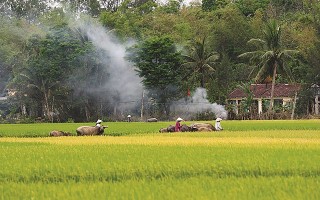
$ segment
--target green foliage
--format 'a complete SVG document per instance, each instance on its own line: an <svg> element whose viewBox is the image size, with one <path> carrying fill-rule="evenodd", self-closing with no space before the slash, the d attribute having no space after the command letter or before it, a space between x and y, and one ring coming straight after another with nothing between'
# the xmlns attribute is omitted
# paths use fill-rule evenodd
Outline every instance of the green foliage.
<svg viewBox="0 0 320 200"><path fill-rule="evenodd" d="M130 59L134 64L140 77L141 77L145 87L151 91L155 91L151 95L165 107L159 110L165 110L168 112L167 102L180 96L180 93L178 92L181 74L180 70L181 60L181 54L177 50L172 39L166 36L161 37L153 37L148 39L144 41L133 49L133 53Z"/></svg>
<svg viewBox="0 0 320 200"><path fill-rule="evenodd" d="M204 37L202 38L191 41L191 45L190 50L188 53L188 55L184 55L184 62L182 66L184 67L184 73L187 81L191 79L194 79L199 81L200 82L199 86L206 89L206 85L207 81L214 72L216 63L217 62L219 58L219 54L217 52L211 51L208 47L206 40L208 38Z"/></svg>
<svg viewBox="0 0 320 200"><path fill-rule="evenodd" d="M273 6L277 7L275 8L282 12L287 12L296 10L300 9L303 5L303 1L299 0L271 0L270 2Z"/></svg>
<svg viewBox="0 0 320 200"><path fill-rule="evenodd" d="M216 10L222 8L223 8L228 4L228 0L203 0L202 3L202 10L207 11L211 11Z"/></svg>
<svg viewBox="0 0 320 200"><path fill-rule="evenodd" d="M133 62L134 62L140 77L142 77L145 86L150 89L156 89L154 88L165 89L169 85L177 85L177 81L179 76L179 72L177 68L180 64L180 54L177 50L172 40L168 37L153 37L155 38L150 38L143 42L137 49L135 57L133 58Z"/></svg>
<svg viewBox="0 0 320 200"><path fill-rule="evenodd" d="M247 42L257 46L257 50L240 54L239 57L246 57L251 59L249 60L256 65L257 72L254 81L260 83L265 81L267 77L272 77L271 101L269 109L271 111L273 107L274 87L277 73L281 73L287 76L292 83L293 78L290 69L285 65L285 61L294 59L293 55L299 52L295 50L287 50L281 42L281 28L275 20L270 20L266 25L264 30L264 34L262 39L252 39Z"/></svg>
<svg viewBox="0 0 320 200"><path fill-rule="evenodd" d="M237 6L245 16L250 16L254 15L257 10L262 9L260 10L265 10L267 7L270 1L271 0L239 0L235 2Z"/></svg>
<svg viewBox="0 0 320 200"><path fill-rule="evenodd" d="M153 10L158 6L153 0L136 2L127 1L123 1L119 9L115 12L109 10L102 12L99 18L100 22L106 27L111 30L115 32L120 39L125 41L128 39L137 38L141 38L143 30L144 30L146 25L144 21L148 14L152 14Z"/></svg>
<svg viewBox="0 0 320 200"><path fill-rule="evenodd" d="M236 70L233 69L233 64L228 55L224 53L221 57L220 62L216 64L215 68L216 68L214 75L213 73L213 78L209 82L209 86L207 90L208 92L208 98L211 102L215 102L222 105L225 104L228 95L230 91L231 90L227 88L232 88L232 82L237 80L238 82L243 74L243 70L240 77L235 75ZM225 75L228 74L228 76Z"/></svg>
<svg viewBox="0 0 320 200"><path fill-rule="evenodd" d="M26 56L23 51L25 47L25 43L28 38L29 34L36 30L32 30L32 26L26 24L25 20L18 20L14 17L10 18L6 16L0 15L0 94L3 93L12 78L12 74L16 67L20 66L24 66L25 62Z"/></svg>
<svg viewBox="0 0 320 200"><path fill-rule="evenodd" d="M247 83L243 83L239 85L239 88L244 92L246 96L241 103L242 109L241 107L242 112L252 112L253 100L253 92L250 90L251 82Z"/></svg>
<svg viewBox="0 0 320 200"><path fill-rule="evenodd" d="M28 54L28 59L25 66L19 66L19 71L14 72L14 77L10 86L12 89L17 90L14 101L19 105L23 104L28 107L28 113L33 113L40 110L48 120L53 121L53 113L60 113L60 119L66 118L64 114L65 107L63 105L68 102L70 91L72 88L68 81L75 77L74 72L87 64L80 59L85 54L90 51L92 47L86 41L82 41L77 32L71 29L66 24L62 24L51 29L49 33L44 36L37 35L31 36L26 45L26 50ZM43 117L43 114L37 115L34 117ZM81 82L78 82L76 87L80 86ZM88 74L87 70L83 71ZM69 76L73 74L72 78Z"/></svg>
<svg viewBox="0 0 320 200"><path fill-rule="evenodd" d="M218 21L220 23L214 23L212 26L212 30L211 34L212 36L211 40L212 48L216 51L220 53L226 53L233 62L238 63L239 61L237 57L243 50L247 48L246 42L250 39L253 32L249 22L237 7L233 5L231 5L224 8L225 9L220 9L214 12L213 19L214 21Z"/></svg>
<svg viewBox="0 0 320 200"><path fill-rule="evenodd" d="M320 5L319 1L279 0L239 0L235 1L225 0L202 0L202 5L194 3L189 6L184 6L181 1L169 1L165 4L158 4L155 0L137 1L100 1L96 0L86 1L79 0L73 1L66 0L60 1L61 8L51 7L45 2L32 0L24 1L12 1L6 0L2 2L0 24L0 94L6 87L23 91L16 98L10 109L18 115L23 115L23 105L27 105L27 113L33 116L42 115L44 93L37 91L36 87L26 87L31 83L25 78L16 76L22 72L27 76L25 69L33 66L44 70L33 70L34 77L28 74L29 78L39 83L36 79L43 80L47 88L55 84L50 78L61 82L55 86L65 86L52 89L47 95L54 96L60 107L58 112L63 113L65 122L70 116L77 121L89 120L99 115L99 109L93 106L97 100L82 88L87 88L91 89L107 80L108 71L102 71L102 63L98 52L94 51L85 35L78 30L69 30L65 23L71 21L75 23L79 22L76 18L65 20L71 16L81 17L85 14L98 18L101 23L121 41L125 43L129 40L144 41L148 38L159 37L168 35L177 48L189 56L193 48L189 41L198 38L207 38L206 50L226 57L225 65L215 65L215 73L204 72L205 78L201 77L202 72L196 75L188 75L188 80L179 86L193 89L200 85L207 88L210 100L223 104L229 91L237 84L247 81L251 70L256 67L255 76L260 68L245 60L239 59L238 55L244 52L251 52L262 49L246 45L247 41L251 38L263 38L265 21L276 19L281 27L281 49L295 49L300 52L299 61L290 60L282 63L286 69L279 69L276 81L287 82L291 79L283 75L290 70L296 82L320 85L319 43L320 17ZM167 94L177 94L177 87L173 87ZM82 81L85 76L90 77L89 84ZM182 73L190 73L179 69L173 69ZM29 40L31 34L39 36ZM154 79L161 77L161 73L157 73ZM70 16L65 10L74 12ZM53 100L49 98L49 108ZM105 105L107 111L113 109ZM72 105L63 102L72 101ZM158 91L152 91L153 92L155 97ZM313 99L310 95L307 99ZM166 101L158 99L158 102ZM43 65L48 67L38 67ZM261 73L266 75L271 73ZM50 30L51 34L46 33Z"/></svg>
<svg viewBox="0 0 320 200"><path fill-rule="evenodd" d="M175 0L169 0L169 2L165 5L160 8L166 13L179 13L180 7L180 5L182 1L180 0L179 1Z"/></svg>
<svg viewBox="0 0 320 200"><path fill-rule="evenodd" d="M16 1L8 0L3 0L0 9L2 12L0 13L5 13L6 15L10 15L13 17L22 18L26 18L31 21L35 20L35 18L39 16L45 12L48 8L49 6L45 1L31 0L25 0L27 1L20 0Z"/></svg>

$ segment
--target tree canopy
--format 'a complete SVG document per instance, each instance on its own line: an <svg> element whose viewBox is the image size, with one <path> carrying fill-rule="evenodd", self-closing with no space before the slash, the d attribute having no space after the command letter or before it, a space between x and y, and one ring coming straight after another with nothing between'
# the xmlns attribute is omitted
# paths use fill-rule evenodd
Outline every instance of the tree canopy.
<svg viewBox="0 0 320 200"><path fill-rule="evenodd" d="M225 104L228 93L241 84L251 82L253 77L257 81L262 82L269 76L273 78L272 83L288 83L293 76L294 82L306 88L305 96L300 98L302 109L301 115L308 114L309 106L314 100L309 89L312 84L320 85L320 6L319 1L295 0L286 1L270 0L208 0L189 2L172 0L160 3L153 0L130 1L117 0L37 1L31 0L21 1L5 0L0 6L0 94L4 95L8 90L16 94L11 100L0 102L1 113L5 113L5 118L35 118L40 117L55 121L89 121L99 117L116 120L130 113L138 115L142 108L136 107L129 109L124 106L120 113L114 111L114 102L118 100L117 105L127 105L132 101L136 105L157 103L158 115L169 119L171 113L169 105L171 101L191 95L198 86L207 90L210 102ZM121 101L111 91L116 87L109 82L113 77L113 71L125 62L127 69L136 68L135 73L148 92L147 96L138 95L134 100ZM89 25L88 18L99 24L100 29L85 30ZM125 48L129 49L130 65L118 57L123 56ZM241 56L249 56L253 62ZM102 28L105 35L99 34ZM124 48L115 48L119 44ZM102 42L107 43L101 47Z"/></svg>

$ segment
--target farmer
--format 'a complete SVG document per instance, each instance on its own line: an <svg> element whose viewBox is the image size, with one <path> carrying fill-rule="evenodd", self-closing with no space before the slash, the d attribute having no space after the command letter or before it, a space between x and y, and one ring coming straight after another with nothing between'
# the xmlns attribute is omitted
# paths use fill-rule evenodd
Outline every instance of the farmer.
<svg viewBox="0 0 320 200"><path fill-rule="evenodd" d="M218 117L216 120L215 125L216 132L217 131L223 130L223 129L220 123L222 120L222 119Z"/></svg>
<svg viewBox="0 0 320 200"><path fill-rule="evenodd" d="M96 123L96 127L99 127L100 129L102 121L103 120L98 119Z"/></svg>
<svg viewBox="0 0 320 200"><path fill-rule="evenodd" d="M180 118L177 118L175 126L175 132L180 132L181 130L181 126L180 122L184 120L183 119L179 117Z"/></svg>
<svg viewBox="0 0 320 200"><path fill-rule="evenodd" d="M131 117L130 113L127 117L129 123L130 121L131 123Z"/></svg>

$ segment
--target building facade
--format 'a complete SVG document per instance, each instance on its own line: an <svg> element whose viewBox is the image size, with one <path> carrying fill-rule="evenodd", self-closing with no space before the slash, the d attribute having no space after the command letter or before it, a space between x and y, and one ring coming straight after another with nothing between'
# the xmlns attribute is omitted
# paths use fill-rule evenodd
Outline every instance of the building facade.
<svg viewBox="0 0 320 200"><path fill-rule="evenodd" d="M269 106L271 97L271 84L250 84L250 92L245 92L242 88L238 88L231 92L228 96L227 102L229 106L232 106L234 113L238 114L242 104L250 97L252 98L252 102L253 106L258 114L264 113ZM276 84L274 90L274 107L283 108L289 108L292 106L297 94L300 89L300 85L294 84Z"/></svg>

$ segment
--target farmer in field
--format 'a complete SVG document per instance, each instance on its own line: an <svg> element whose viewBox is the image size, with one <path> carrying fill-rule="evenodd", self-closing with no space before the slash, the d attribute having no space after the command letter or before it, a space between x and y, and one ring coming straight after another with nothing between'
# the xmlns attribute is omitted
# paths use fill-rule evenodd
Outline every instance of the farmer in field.
<svg viewBox="0 0 320 200"><path fill-rule="evenodd" d="M101 126L102 120L98 119L95 126L100 128Z"/></svg>
<svg viewBox="0 0 320 200"><path fill-rule="evenodd" d="M215 130L218 131L223 130L223 129L220 123L222 120L222 119L218 117L216 120L215 125Z"/></svg>
<svg viewBox="0 0 320 200"><path fill-rule="evenodd" d="M179 117L180 118L177 118L175 126L175 132L180 132L181 130L181 126L180 122L184 120L183 119Z"/></svg>

